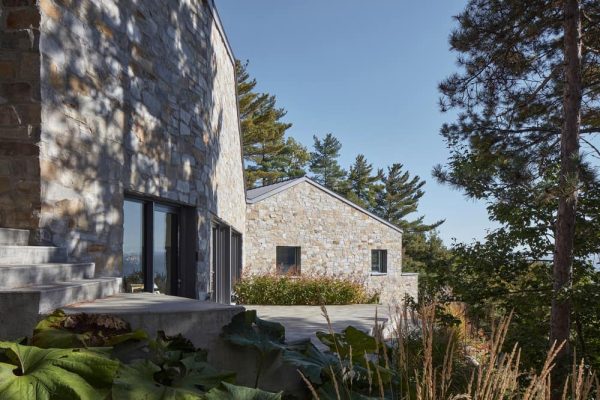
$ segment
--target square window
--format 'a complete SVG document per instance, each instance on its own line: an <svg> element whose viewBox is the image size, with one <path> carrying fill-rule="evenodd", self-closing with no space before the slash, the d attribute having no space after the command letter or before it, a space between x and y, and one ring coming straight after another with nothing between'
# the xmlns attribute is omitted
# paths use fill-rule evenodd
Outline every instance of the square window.
<svg viewBox="0 0 600 400"><path fill-rule="evenodd" d="M286 275L300 275L301 269L301 247L280 246L276 246L276 270L277 274Z"/></svg>
<svg viewBox="0 0 600 400"><path fill-rule="evenodd" d="M371 255L372 253L372 272L379 273L387 273L387 250L372 250Z"/></svg>

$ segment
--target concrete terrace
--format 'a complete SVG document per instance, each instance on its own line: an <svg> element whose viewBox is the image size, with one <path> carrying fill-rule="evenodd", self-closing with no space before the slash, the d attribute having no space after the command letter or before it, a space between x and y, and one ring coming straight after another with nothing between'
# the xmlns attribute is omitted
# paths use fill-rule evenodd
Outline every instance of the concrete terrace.
<svg viewBox="0 0 600 400"><path fill-rule="evenodd" d="M288 342L309 338L316 344L320 346L320 342L314 334L318 331L329 331L327 322L319 306L260 306L250 305L244 307L248 310L256 310L259 317L269 321L281 323L286 329L286 338ZM359 305L331 305L326 307L334 331L338 333L350 325L370 333L375 324L376 317L379 325L389 320L389 307L385 305L369 304Z"/></svg>

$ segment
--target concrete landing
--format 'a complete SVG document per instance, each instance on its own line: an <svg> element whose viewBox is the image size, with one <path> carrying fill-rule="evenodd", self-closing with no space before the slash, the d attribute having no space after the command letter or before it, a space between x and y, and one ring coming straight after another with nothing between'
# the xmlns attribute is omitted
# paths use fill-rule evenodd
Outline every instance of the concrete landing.
<svg viewBox="0 0 600 400"><path fill-rule="evenodd" d="M123 293L90 302L71 305L63 308L64 312L77 313L111 314L119 316L131 324L132 329L143 329L152 336L159 330L165 331L167 335L181 334L192 341L196 346L208 349L214 347L223 326L229 323L234 315L245 310L240 306L232 306L166 295L149 293Z"/></svg>

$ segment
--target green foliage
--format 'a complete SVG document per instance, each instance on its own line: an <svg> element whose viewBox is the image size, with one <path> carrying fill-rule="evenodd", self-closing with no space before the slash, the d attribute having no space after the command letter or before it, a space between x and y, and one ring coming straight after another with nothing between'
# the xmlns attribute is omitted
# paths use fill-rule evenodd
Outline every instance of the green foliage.
<svg viewBox="0 0 600 400"><path fill-rule="evenodd" d="M378 298L377 293L368 293L363 284L352 279L340 277L316 276L309 276L291 277L283 275L266 275L246 277L236 284L234 290L236 302L242 304L285 305L360 304L377 302Z"/></svg>
<svg viewBox="0 0 600 400"><path fill-rule="evenodd" d="M313 136L314 142L314 151L310 153L310 171L312 174L311 178L329 189L336 192L343 192L345 183L346 172L339 164L338 159L340 155L341 143L332 133L328 133L323 139Z"/></svg>
<svg viewBox="0 0 600 400"><path fill-rule="evenodd" d="M403 229L408 233L413 232L426 232L435 229L445 221L441 220L429 225L424 224L424 216L421 216L414 220L408 220L407 216L418 211L418 202L425 193L422 189L426 182L421 180L419 176L414 176L411 178L409 171L403 171L403 164L396 163L389 167L386 174L382 173L383 189L378 191L374 211L377 215Z"/></svg>
<svg viewBox="0 0 600 400"><path fill-rule="evenodd" d="M571 333L578 355L585 354L588 361L596 358L589 350L600 336L596 298L592 296L588 308L579 293L590 294L598 290L598 272L590 264L590 257L600 252L598 209L600 205L598 170L599 154L593 134L600 132L600 54L595 46L600 42L600 3L594 0L580 0L583 39L581 72L582 96L566 96L565 21L563 2L479 0L470 0L456 18L458 25L449 38L451 47L457 54L459 70L440 84L442 110L457 110L457 119L442 126L441 133L452 153L448 164L434 168L434 175L441 181L463 190L470 197L487 201L489 217L502 227L488 235L484 243L458 244L455 249L456 263L445 276L456 298L468 302L474 316L514 309L515 317L507 345L518 340L524 345L524 361L530 365L539 365L548 346L551 304L565 304L564 308L554 307L554 320L568 321L570 305ZM581 104L581 119L576 123L581 134L573 154L561 153L561 137L573 137L573 130L564 127L566 113L579 109ZM571 194L577 196L575 220L557 216L558 206ZM553 255L560 250L570 262L557 258L554 279L552 275ZM568 332L559 327L567 324L554 324L554 333L568 337ZM574 235L563 230L558 235L557 226L574 226ZM561 161L569 170L561 170ZM554 283L559 290L553 293Z"/></svg>
<svg viewBox="0 0 600 400"><path fill-rule="evenodd" d="M239 313L233 317L231 322L222 328L222 335L225 340L233 344L244 347L252 347L260 353L264 355L272 352L281 350L282 346L285 341L285 328L280 324L263 320L257 317L256 309Z"/></svg>
<svg viewBox="0 0 600 400"><path fill-rule="evenodd" d="M368 163L364 155L360 154L356 158L354 163L350 168L345 185L345 191L343 195L355 203L367 209L372 209L375 205L375 201L377 194L383 189L379 183L383 177L383 171L379 170L373 175L373 165Z"/></svg>
<svg viewBox="0 0 600 400"><path fill-rule="evenodd" d="M104 399L110 391L119 363L102 354L80 349L45 349L8 342L0 342L0 399L35 399L46 400L80 399L85 400Z"/></svg>
<svg viewBox="0 0 600 400"><path fill-rule="evenodd" d="M213 368L200 356L196 354L183 355L174 353L170 355L170 359L165 360L160 366L148 360L137 360L129 364L122 364L118 372L112 390L113 398L118 399L182 399L204 399L203 395L225 381L233 381L234 375L230 373L220 373Z"/></svg>
<svg viewBox="0 0 600 400"><path fill-rule="evenodd" d="M322 351L312 343L306 343L303 347L284 351L283 359L296 367L322 399L392 399L415 398L419 371L424 367L426 357L430 360L432 368L440 369L448 357L456 357L454 376L456 380L465 385L468 381L463 375L463 367L455 347L450 344L459 342L453 329L438 327L431 329L432 340L423 340L421 330L414 329L410 331L400 328L393 340L384 341L380 336L376 337L350 326L340 332L317 332L317 337L329 350ZM426 352L424 346L431 346Z"/></svg>
<svg viewBox="0 0 600 400"><path fill-rule="evenodd" d="M468 306L469 316L485 330L489 331L491 327L485 323L490 317L513 312L512 325L505 344L507 350L516 343L524 344L522 361L525 368L538 368L546 357L548 346L548 334L550 323L550 306L552 299L552 265L550 261L541 259L534 261L532 256L531 249L523 248L519 251L514 251L515 243L515 236L501 229L488 236L485 242L476 242L472 244L456 244L453 249L454 261L436 269L434 286L447 294L446 300L465 302ZM600 360L597 355L600 350L600 272L588 262L577 261L575 265L572 290L564 294L571 297L573 309L572 314L573 325L572 334L576 354L585 358L588 363L596 368L600 367ZM451 291L443 289L450 287Z"/></svg>
<svg viewBox="0 0 600 400"><path fill-rule="evenodd" d="M36 399L59 400L117 399L182 400L226 398L255 399L279 399L282 395L232 385L236 374L218 371L207 363L207 351L197 348L188 340L181 335L169 336L159 331L156 339L152 341L144 331L132 331L127 323L118 317L109 315L66 314L59 309L37 324L32 342L43 348L8 342L0 342L0 399ZM283 326L256 319L261 332L267 332L283 341ZM236 327L237 320L230 325Z"/></svg>
<svg viewBox="0 0 600 400"><path fill-rule="evenodd" d="M282 400L282 393L270 393L257 389L237 386L223 382L219 387L212 390L205 395L206 400Z"/></svg>
<svg viewBox="0 0 600 400"><path fill-rule="evenodd" d="M285 135L291 124L280 121L286 116L286 111L282 108L277 108L275 96L265 93L255 93L256 80L251 78L246 69L248 65L236 60L237 89L240 113L240 119L243 142L243 154L245 162L246 180L246 187L251 188L257 185L267 185L284 179L304 176L304 167L308 161L309 155L307 149L292 138L286 139Z"/></svg>
<svg viewBox="0 0 600 400"><path fill-rule="evenodd" d="M436 231L429 232L405 232L403 236L403 272L414 272L419 273L419 301L426 303L443 299L444 294L448 289L448 281L446 275L453 261L452 251L446 247Z"/></svg>
<svg viewBox="0 0 600 400"><path fill-rule="evenodd" d="M255 388L258 388L260 377L265 359L268 355L279 352L284 348L285 336L285 329L282 324L265 321L257 317L256 310L250 310L238 314L233 317L231 322L222 328L222 337L228 342L238 346L252 348L258 353L258 359L257 372L255 382Z"/></svg>

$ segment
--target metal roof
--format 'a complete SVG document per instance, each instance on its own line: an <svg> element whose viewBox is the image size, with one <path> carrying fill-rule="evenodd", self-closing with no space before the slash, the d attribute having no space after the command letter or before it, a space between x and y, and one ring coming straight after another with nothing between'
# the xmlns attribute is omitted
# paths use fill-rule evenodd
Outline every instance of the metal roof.
<svg viewBox="0 0 600 400"><path fill-rule="evenodd" d="M303 182L310 184L363 213L383 224L401 233L403 233L402 229L391 223L377 216L360 206L354 203L342 196L332 191L320 184L307 177L303 177L285 181L248 190L246 193L246 199L248 204L253 204L277 194Z"/></svg>

